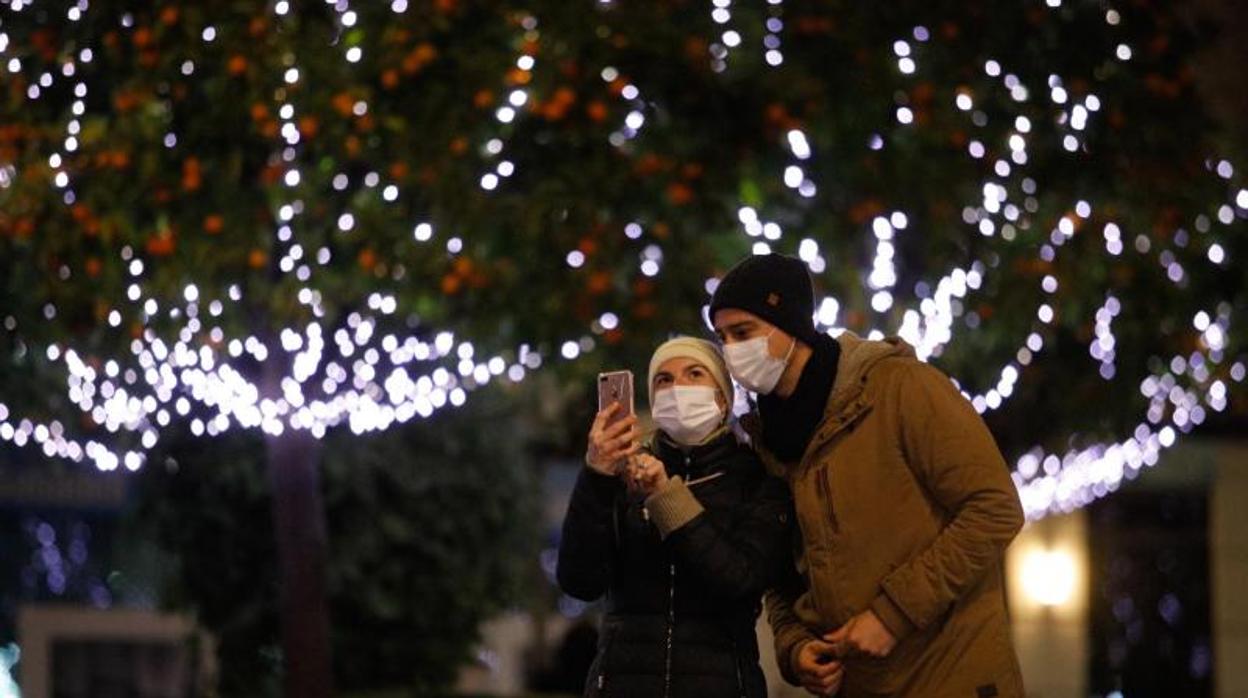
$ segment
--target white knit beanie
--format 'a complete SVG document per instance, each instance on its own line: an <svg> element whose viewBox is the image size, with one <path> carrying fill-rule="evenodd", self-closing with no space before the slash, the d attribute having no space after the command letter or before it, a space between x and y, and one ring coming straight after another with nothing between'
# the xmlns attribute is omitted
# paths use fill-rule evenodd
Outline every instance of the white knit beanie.
<svg viewBox="0 0 1248 698"><path fill-rule="evenodd" d="M662 364L672 358L689 358L704 366L711 374L722 393L727 404L731 409L734 399L733 385L720 349L717 345L707 340L686 336L679 336L665 342L656 349L649 363L647 386L651 408L654 401L653 381L656 373Z"/></svg>

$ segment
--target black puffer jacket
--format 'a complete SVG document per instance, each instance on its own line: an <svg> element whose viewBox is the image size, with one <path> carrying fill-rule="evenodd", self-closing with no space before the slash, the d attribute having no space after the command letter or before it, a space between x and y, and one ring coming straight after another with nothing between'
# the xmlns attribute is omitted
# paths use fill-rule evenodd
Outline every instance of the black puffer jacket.
<svg viewBox="0 0 1248 698"><path fill-rule="evenodd" d="M753 698L766 696L766 686L759 666L755 627L763 592L791 565L792 503L785 482L767 475L753 452L730 433L686 453L660 437L653 449L671 476L680 476L694 516L682 518L663 538L641 495L627 492L619 478L603 476L585 467L575 487L563 526L557 574L560 587L571 596L589 601L606 595L606 611L596 659L587 678L585 696L656 698ZM663 527L670 528L671 516L667 516Z"/></svg>

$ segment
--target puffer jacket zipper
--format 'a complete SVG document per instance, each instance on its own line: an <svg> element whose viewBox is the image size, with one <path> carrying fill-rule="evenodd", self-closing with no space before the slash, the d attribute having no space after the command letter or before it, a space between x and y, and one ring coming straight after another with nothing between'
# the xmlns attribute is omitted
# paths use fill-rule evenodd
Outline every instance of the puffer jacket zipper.
<svg viewBox="0 0 1248 698"><path fill-rule="evenodd" d="M610 634L606 639L603 648L601 660L602 664L599 669L596 679L596 685L597 691L595 695L600 697L605 695L606 671L606 663L607 659L610 655L612 646L614 639L614 634ZM607 628L604 626L603 632L608 632Z"/></svg>
<svg viewBox="0 0 1248 698"><path fill-rule="evenodd" d="M676 567L674 561L669 566L669 600L665 647L664 687L663 698L670 698L671 692L673 643L674 639L674 628L676 619L675 610L675 599ZM689 476L692 458L690 454L684 453L685 478Z"/></svg>
<svg viewBox="0 0 1248 698"><path fill-rule="evenodd" d="M602 659L603 665L600 669L595 682L597 691L596 696L603 696L605 692L606 674L606 667L605 669L606 658L610 655L611 645L614 638L608 637L602 653ZM620 523L620 505L618 499L612 509L612 528L614 536L613 544L618 548L621 544L622 539Z"/></svg>
<svg viewBox="0 0 1248 698"><path fill-rule="evenodd" d="M675 618L675 586L676 566L672 562L669 567L669 603L665 647L664 698L670 698L671 692L672 666L672 660Z"/></svg>

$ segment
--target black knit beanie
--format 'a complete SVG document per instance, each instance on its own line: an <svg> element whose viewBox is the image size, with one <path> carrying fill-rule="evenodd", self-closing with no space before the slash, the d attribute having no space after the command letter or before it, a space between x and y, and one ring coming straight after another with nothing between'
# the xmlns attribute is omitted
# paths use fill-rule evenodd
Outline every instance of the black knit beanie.
<svg viewBox="0 0 1248 698"><path fill-rule="evenodd" d="M725 308L735 308L749 312L809 345L813 345L818 335L813 323L814 303L813 285L805 264L799 259L785 255L771 253L763 255L753 255L736 264L723 278L715 289L709 308L709 315L713 323L715 312Z"/></svg>

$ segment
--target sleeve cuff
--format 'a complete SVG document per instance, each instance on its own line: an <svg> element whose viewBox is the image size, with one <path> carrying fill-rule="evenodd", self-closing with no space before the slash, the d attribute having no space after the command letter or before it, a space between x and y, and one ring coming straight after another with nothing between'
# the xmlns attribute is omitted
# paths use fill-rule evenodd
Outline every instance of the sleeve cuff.
<svg viewBox="0 0 1248 698"><path fill-rule="evenodd" d="M780 666L782 677L790 684L794 686L801 686L801 681L797 671L797 664L798 654L804 646L815 638L809 637L805 637L790 646L788 651L786 660Z"/></svg>
<svg viewBox="0 0 1248 698"><path fill-rule="evenodd" d="M880 593L870 604L870 609L879 619L894 637L899 642L916 630L915 624L909 619L898 605L884 593Z"/></svg>
<svg viewBox="0 0 1248 698"><path fill-rule="evenodd" d="M603 474L587 466L581 470L576 487L585 489L596 501L610 503L614 498L615 494L619 487L619 478Z"/></svg>
<svg viewBox="0 0 1248 698"><path fill-rule="evenodd" d="M672 479L667 485L647 498L645 503L651 519L664 539L703 512L704 508L694 496L682 479L678 477Z"/></svg>

